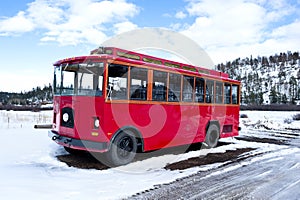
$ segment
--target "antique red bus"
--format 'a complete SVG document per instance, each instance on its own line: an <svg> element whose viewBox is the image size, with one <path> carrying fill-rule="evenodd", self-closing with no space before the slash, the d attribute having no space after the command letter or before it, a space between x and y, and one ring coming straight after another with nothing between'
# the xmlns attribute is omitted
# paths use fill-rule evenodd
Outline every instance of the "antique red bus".
<svg viewBox="0 0 300 200"><path fill-rule="evenodd" d="M54 65L54 106L53 125L49 135L56 143L64 146L66 150L73 153L77 150L83 150L93 152L102 152L111 164L116 166L126 164L132 161L138 151L145 152L170 147L195 143L202 143L211 148L217 145L219 138L238 136L240 91L240 82L229 78L227 74L217 71L172 61L134 52L112 47L101 47L92 51L91 55L64 59L57 61Z"/></svg>

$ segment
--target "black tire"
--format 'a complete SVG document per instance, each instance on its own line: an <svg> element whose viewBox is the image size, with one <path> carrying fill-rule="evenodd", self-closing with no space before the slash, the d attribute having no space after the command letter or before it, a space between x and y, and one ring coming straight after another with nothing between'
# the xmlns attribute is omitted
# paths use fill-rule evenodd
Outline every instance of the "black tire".
<svg viewBox="0 0 300 200"><path fill-rule="evenodd" d="M217 146L220 134L220 132L219 127L215 124L211 124L207 130L205 141L206 146L209 148L213 148Z"/></svg>
<svg viewBox="0 0 300 200"><path fill-rule="evenodd" d="M125 165L133 161L137 151L137 141L134 135L131 131L125 130L118 134L113 141L108 152L106 154L107 161L108 161L110 165L114 166L118 166Z"/></svg>

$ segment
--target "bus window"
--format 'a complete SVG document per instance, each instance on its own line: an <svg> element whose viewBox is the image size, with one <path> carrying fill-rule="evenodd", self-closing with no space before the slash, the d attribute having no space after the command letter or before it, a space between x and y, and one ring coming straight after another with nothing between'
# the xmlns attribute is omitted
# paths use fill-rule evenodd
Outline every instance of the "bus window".
<svg viewBox="0 0 300 200"><path fill-rule="evenodd" d="M237 85L232 85L232 104L239 104L239 86Z"/></svg>
<svg viewBox="0 0 300 200"><path fill-rule="evenodd" d="M167 73L165 72L157 71L153 71L153 83L152 96L152 100L157 101L166 101L166 97L167 91L166 92L167 86Z"/></svg>
<svg viewBox="0 0 300 200"><path fill-rule="evenodd" d="M128 90L127 86L128 74L128 68L127 66L112 64L110 64L108 70L108 82L107 95L109 99L127 99L127 94Z"/></svg>
<svg viewBox="0 0 300 200"><path fill-rule="evenodd" d="M216 82L216 98L215 102L219 104L222 104L223 102L223 84L220 82Z"/></svg>
<svg viewBox="0 0 300 200"><path fill-rule="evenodd" d="M205 100L206 98L206 103L214 103L214 81L208 80L206 82L206 96Z"/></svg>
<svg viewBox="0 0 300 200"><path fill-rule="evenodd" d="M231 104L231 84L229 84L225 83L224 89L224 93L225 97L224 102L226 104Z"/></svg>
<svg viewBox="0 0 300 200"><path fill-rule="evenodd" d="M62 85L61 90L62 94L69 95L73 95L75 93L76 95L77 91L76 93L77 86L74 86L74 76L76 80L76 76L78 77L76 72L62 71L62 75L61 77L63 81L61 83L61 87ZM76 82L75 83L76 85Z"/></svg>
<svg viewBox="0 0 300 200"><path fill-rule="evenodd" d="M203 103L204 101L204 79L202 78L196 78L195 94L195 101L198 102Z"/></svg>
<svg viewBox="0 0 300 200"><path fill-rule="evenodd" d="M148 70L143 68L131 67L130 72L130 99L133 100L147 100L147 78L148 78L147 74Z"/></svg>
<svg viewBox="0 0 300 200"><path fill-rule="evenodd" d="M183 93L182 100L183 101L188 102L192 102L193 100L193 95L194 81L194 77L187 76L183 76L183 90L182 95Z"/></svg>
<svg viewBox="0 0 300 200"><path fill-rule="evenodd" d="M169 76L169 86L168 101L173 102L178 102L180 100L181 92L181 76L180 74L176 74L170 73Z"/></svg>

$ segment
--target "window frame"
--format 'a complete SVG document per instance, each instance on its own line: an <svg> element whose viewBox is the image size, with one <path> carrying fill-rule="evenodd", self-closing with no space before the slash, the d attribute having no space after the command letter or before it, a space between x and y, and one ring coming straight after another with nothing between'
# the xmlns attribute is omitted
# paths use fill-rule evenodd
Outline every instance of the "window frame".
<svg viewBox="0 0 300 200"><path fill-rule="evenodd" d="M183 76L181 74L173 73L168 73L168 102L181 102L182 92L182 82ZM177 99L178 100L169 100L171 99L170 96L171 92ZM177 76L174 80L176 81L171 81L171 75L173 78ZM171 88L171 83L172 82L172 86ZM174 86L176 87L173 87Z"/></svg>
<svg viewBox="0 0 300 200"><path fill-rule="evenodd" d="M184 102L194 102L195 86L195 76L186 75L182 75L182 93L181 91L182 96L181 101ZM191 95L191 97L189 98L185 98L184 95ZM187 90L189 88L189 91L191 87L191 91L184 92L186 91L183 90ZM187 78L191 80L191 82L188 80L187 79ZM192 83L193 85L190 84ZM186 86L188 87L185 87Z"/></svg>
<svg viewBox="0 0 300 200"><path fill-rule="evenodd" d="M232 100L231 100L233 105L239 105L240 103L240 97L239 99L240 95L240 86L236 84L232 84L231 89L231 94L232 92L231 96ZM236 97L232 96L234 95L234 88L236 88ZM235 100L237 101L234 101Z"/></svg>
<svg viewBox="0 0 300 200"><path fill-rule="evenodd" d="M195 98L195 102L200 103L204 103L205 101L205 97L206 99L205 95L206 91L205 87L206 83L205 84L206 80L204 78L200 77L196 77L195 80L195 92L194 90ZM199 84L200 88L199 86L198 88L198 83L202 83L203 84Z"/></svg>
<svg viewBox="0 0 300 200"><path fill-rule="evenodd" d="M210 79L206 79L205 82L205 103L214 104L215 102L215 81ZM211 90L212 88L212 92Z"/></svg>
<svg viewBox="0 0 300 200"><path fill-rule="evenodd" d="M106 99L115 100L128 100L129 86L129 76L130 66L121 64L112 63L108 63L107 74L107 81L106 79L107 84L106 93ZM120 77L127 80L126 81L126 84L125 82L126 88L125 94L121 95L125 98L115 96L111 96L114 92L116 96L118 94L116 88L119 87L118 85L110 82L110 78L118 78ZM126 74L126 77L121 76L117 77L110 77L110 71L111 65L114 65L114 67L122 67L127 69L125 73L123 73L123 75ZM121 78L120 80L120 85L121 83ZM121 94L121 92L118 93ZM115 73L117 72L112 72ZM118 81L117 79L116 82ZM121 86L120 89L121 91Z"/></svg>
<svg viewBox="0 0 300 200"><path fill-rule="evenodd" d="M220 81L216 81L215 84L215 103L218 104L223 104L224 95L223 93L224 83Z"/></svg>
<svg viewBox="0 0 300 200"><path fill-rule="evenodd" d="M232 104L232 85L229 83L225 82L223 85L224 93L223 91L224 98L223 96L224 102L222 103L227 104Z"/></svg>
<svg viewBox="0 0 300 200"><path fill-rule="evenodd" d="M129 94L129 100L147 101L148 97L149 83L149 74L148 76L149 70L146 68L139 67L133 66L131 66L129 72L129 84L128 88ZM140 75L141 71L144 71L145 73L144 79L133 78L133 75ZM136 85L140 87L133 90L133 86L136 86L133 84L133 80L140 81L141 81L140 85L136 84ZM133 95L134 94L135 94L141 98L135 97L137 98L132 97ZM132 72L136 70L141 70L134 73L137 73L135 74Z"/></svg>
<svg viewBox="0 0 300 200"><path fill-rule="evenodd" d="M152 101L158 101L167 102L168 94L168 72L163 71L159 70L153 70L152 83ZM162 85L154 85L157 83L162 83ZM161 77L157 76L156 77L156 73L158 76L159 74L162 75ZM159 96L161 98L158 98ZM155 98L156 96L157 98ZM163 88L160 88L161 87Z"/></svg>

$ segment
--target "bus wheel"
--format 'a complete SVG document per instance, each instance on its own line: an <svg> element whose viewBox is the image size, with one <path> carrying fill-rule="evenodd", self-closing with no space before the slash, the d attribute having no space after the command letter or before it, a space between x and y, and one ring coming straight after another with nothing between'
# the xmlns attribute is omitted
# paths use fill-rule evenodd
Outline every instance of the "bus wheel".
<svg viewBox="0 0 300 200"><path fill-rule="evenodd" d="M136 139L134 135L131 131L125 130L118 134L112 143L110 149L106 154L109 163L115 166L125 165L133 161L134 158L136 154L137 148L137 143Z"/></svg>
<svg viewBox="0 0 300 200"><path fill-rule="evenodd" d="M206 144L208 148L213 148L217 146L219 138L219 134L220 135L218 126L215 124L211 124L207 130L205 141L205 145Z"/></svg>

